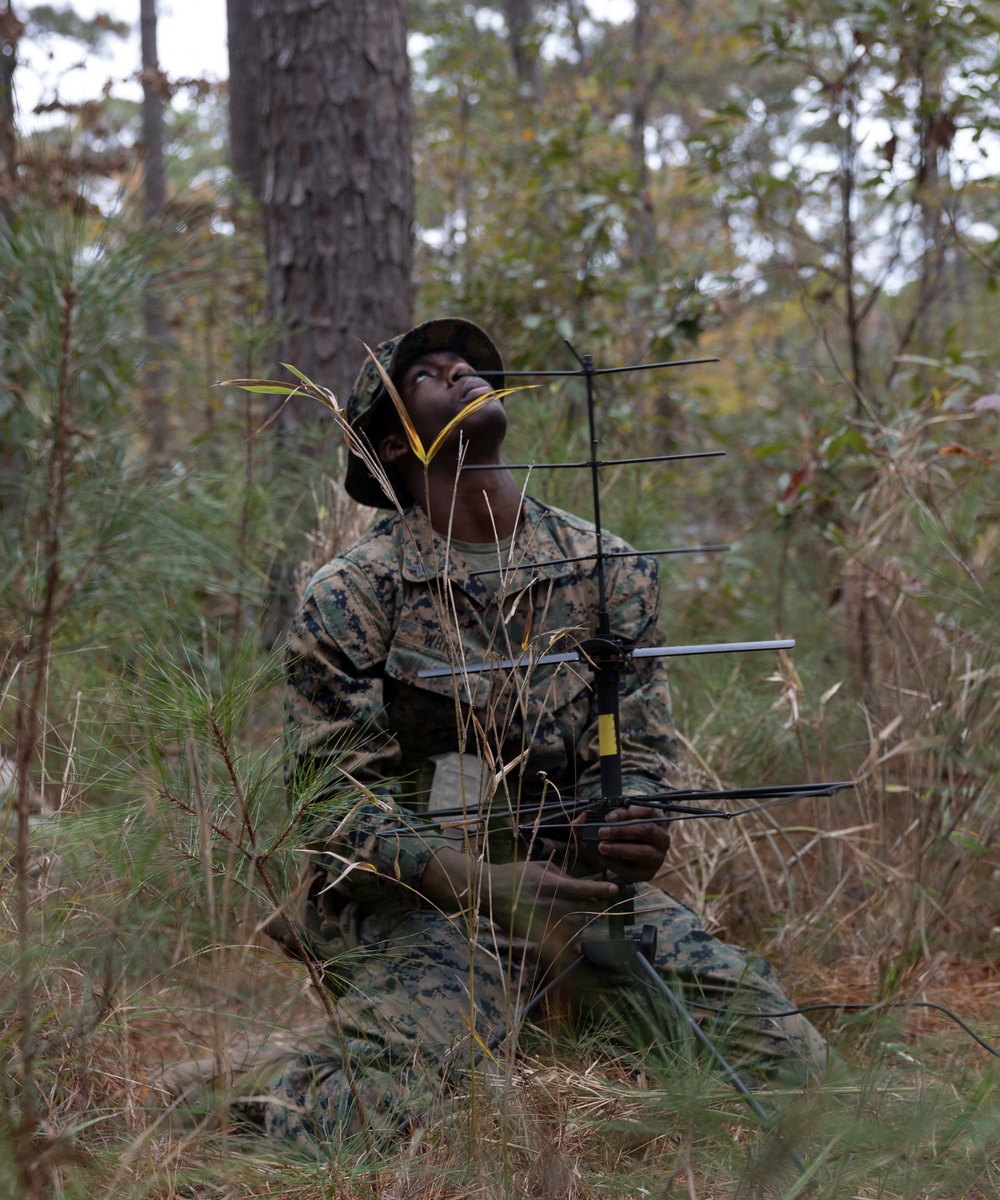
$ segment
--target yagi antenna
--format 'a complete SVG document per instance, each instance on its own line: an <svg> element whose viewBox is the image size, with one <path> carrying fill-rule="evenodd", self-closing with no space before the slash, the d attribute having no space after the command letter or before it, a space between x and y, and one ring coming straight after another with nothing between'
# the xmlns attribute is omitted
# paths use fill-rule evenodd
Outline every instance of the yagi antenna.
<svg viewBox="0 0 1000 1200"><path fill-rule="evenodd" d="M562 340L580 365L579 369L565 370L490 371L476 372L480 377L583 378L586 382L587 412L591 454L587 460L574 462L505 464L510 469L585 469L590 471L596 543L596 554L542 560L483 569L470 573L476 577L493 574L522 573L545 567L583 561L595 561L599 596L597 638L606 640L611 634L606 591L605 563L610 558L657 557L694 553L724 553L732 548L727 545L706 545L648 550L608 551L604 549L600 505L600 470L606 467L656 462L683 461L725 456L725 450L708 450L627 458L604 459L599 457L594 382L596 376L708 364L720 361L717 356L634 364L609 368L596 368L591 354L581 354L569 339ZM491 670L530 669L544 665L583 661L596 662L585 652L573 650L559 653L492 660L457 668L426 668L417 673L419 678L434 678L457 674L474 674ZM794 647L794 639L768 641L632 648L625 657L674 657L747 651L779 650ZM491 464L463 465L462 470L495 469Z"/></svg>
<svg viewBox="0 0 1000 1200"><path fill-rule="evenodd" d="M500 658L473 664L419 670L418 678L464 676L493 671L530 670L542 666L584 662L592 668L598 709L598 736L601 777L601 798L595 822L623 802L618 691L623 668L631 660L656 657L682 657L743 652L777 651L794 648L795 639L638 647L627 644L612 633L607 600L606 562L612 558L724 552L730 548L722 544L640 551L605 551L601 517L600 472L606 466L665 461L679 461L721 456L724 451L701 451L617 459L600 458L594 383L597 376L707 364L719 361L715 356L606 368L596 367L592 355L580 352L567 338L563 340L580 367L568 370L487 371L477 373L485 377L581 378L585 380L590 456L584 461L569 463L517 464L515 469L586 469L590 472L596 547L595 554L513 564L473 572L475 576L529 572L538 568L581 561L595 562L598 591L597 627L593 636L581 639L576 648L545 654L526 653L516 658ZM478 464L461 467L466 471L480 468Z"/></svg>

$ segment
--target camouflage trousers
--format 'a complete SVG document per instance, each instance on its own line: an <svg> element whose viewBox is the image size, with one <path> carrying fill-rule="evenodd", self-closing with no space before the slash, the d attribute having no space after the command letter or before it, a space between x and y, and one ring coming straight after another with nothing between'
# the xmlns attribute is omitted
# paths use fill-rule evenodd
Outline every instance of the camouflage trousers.
<svg viewBox="0 0 1000 1200"><path fill-rule="evenodd" d="M466 916L451 918L433 910L402 911L366 914L358 925L359 948L350 956L348 992L337 1003L337 1026L316 1049L291 1061L260 1097L266 1132L311 1148L357 1137L364 1120L377 1143L384 1143L424 1122L429 1112L463 1084L477 1059L514 1052L519 1034L519 1016L534 993L547 982L533 945L499 936L491 924L482 920L471 930ZM659 889L640 884L635 904L635 928L651 923L657 930L656 968L737 1070L747 1077L791 1066L798 1074L820 1070L828 1058L825 1040L802 1015L774 1016L793 1008L774 970L760 957L749 956L711 936L691 911ZM583 1020L634 1049L685 1038L684 1022L671 1017L653 982L617 978L608 971L584 965L570 975L563 994L572 996L573 1022Z"/></svg>

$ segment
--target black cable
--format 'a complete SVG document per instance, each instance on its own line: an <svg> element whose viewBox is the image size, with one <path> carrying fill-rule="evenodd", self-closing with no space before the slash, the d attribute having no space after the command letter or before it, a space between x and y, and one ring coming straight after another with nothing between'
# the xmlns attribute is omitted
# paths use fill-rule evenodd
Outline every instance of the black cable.
<svg viewBox="0 0 1000 1200"><path fill-rule="evenodd" d="M719 1015L727 1015L753 1017L760 1019L773 1019L819 1011L841 1010L846 1011L867 1011L874 1014L880 1010L922 1007L940 1012L949 1018L967 1033L969 1037L994 1057L1000 1058L1000 1052L984 1040L957 1014L945 1006L935 1002L919 1001L879 1002L875 1004L857 1004L828 1002L812 1004L776 1012L735 1009L729 1006L721 1007L706 1004L695 1000L695 1007L703 1011Z"/></svg>

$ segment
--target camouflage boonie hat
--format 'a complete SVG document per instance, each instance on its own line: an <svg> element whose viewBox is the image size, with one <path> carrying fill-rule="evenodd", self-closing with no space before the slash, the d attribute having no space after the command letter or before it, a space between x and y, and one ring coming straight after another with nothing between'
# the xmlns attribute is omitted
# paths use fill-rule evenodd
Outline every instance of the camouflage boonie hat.
<svg viewBox="0 0 1000 1200"><path fill-rule="evenodd" d="M459 318L443 318L426 322L395 338L384 341L373 349L381 365L395 382L402 371L415 359L427 353L446 349L461 356L475 369L486 372L503 372L504 368L499 351L486 333L471 321ZM354 384L346 405L347 418L352 428L367 433L379 405L389 397L373 362L367 357ZM356 454L349 454L345 485L348 494L358 502L372 507L391 508L391 503L362 460ZM488 375L488 382L497 390L504 386L503 375Z"/></svg>

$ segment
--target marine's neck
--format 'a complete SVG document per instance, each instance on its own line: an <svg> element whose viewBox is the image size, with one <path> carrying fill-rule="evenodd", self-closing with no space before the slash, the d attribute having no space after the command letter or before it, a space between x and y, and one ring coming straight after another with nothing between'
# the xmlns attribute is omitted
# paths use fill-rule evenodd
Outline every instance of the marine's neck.
<svg viewBox="0 0 1000 1200"><path fill-rule="evenodd" d="M520 508L521 494L510 472L501 462L493 469L461 472L456 480L454 473L431 472L417 480L411 490L417 503L424 509L435 532L442 536L448 535L469 543L494 543L510 536L515 528Z"/></svg>

